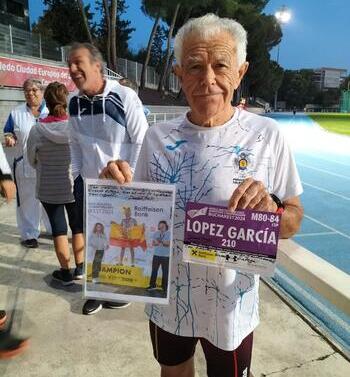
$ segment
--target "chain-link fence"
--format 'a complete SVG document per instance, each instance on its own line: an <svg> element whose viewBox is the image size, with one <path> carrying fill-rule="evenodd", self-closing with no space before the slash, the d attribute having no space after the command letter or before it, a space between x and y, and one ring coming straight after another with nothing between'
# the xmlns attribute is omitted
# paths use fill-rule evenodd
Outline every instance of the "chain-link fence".
<svg viewBox="0 0 350 377"><path fill-rule="evenodd" d="M345 113L350 113L350 90L344 90L342 93L340 104L340 112Z"/></svg>

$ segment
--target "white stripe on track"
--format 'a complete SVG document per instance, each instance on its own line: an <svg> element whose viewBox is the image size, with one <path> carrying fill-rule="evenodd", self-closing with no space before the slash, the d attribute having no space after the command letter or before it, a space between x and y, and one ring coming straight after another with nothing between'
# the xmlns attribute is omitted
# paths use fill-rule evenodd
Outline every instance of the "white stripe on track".
<svg viewBox="0 0 350 377"><path fill-rule="evenodd" d="M316 236L329 235L336 234L336 232L332 231L328 232L321 232L307 233L303 233L297 234L293 237L303 237Z"/></svg>
<svg viewBox="0 0 350 377"><path fill-rule="evenodd" d="M350 240L350 235L348 235L324 223L312 217L305 214L304 213L304 217L320 225L321 225L326 228L333 232L334 232Z"/></svg>
<svg viewBox="0 0 350 377"><path fill-rule="evenodd" d="M331 175L348 180L350 180L350 177L348 176L343 175L331 172L327 170L322 169L314 167L301 163L297 163L297 165L310 169L318 171Z"/></svg>
<svg viewBox="0 0 350 377"><path fill-rule="evenodd" d="M311 154L305 154L304 152L304 156L310 156L315 159L320 160L322 160L331 163L345 166L349 168L350 168L350 164L348 164L341 162L330 159L325 158L318 156L320 155L309 153Z"/></svg>
<svg viewBox="0 0 350 377"><path fill-rule="evenodd" d="M344 200L350 201L350 197L345 196L334 192L326 189L321 188L321 187L310 184L303 181L302 180L302 184L318 190L332 195L340 198Z"/></svg>

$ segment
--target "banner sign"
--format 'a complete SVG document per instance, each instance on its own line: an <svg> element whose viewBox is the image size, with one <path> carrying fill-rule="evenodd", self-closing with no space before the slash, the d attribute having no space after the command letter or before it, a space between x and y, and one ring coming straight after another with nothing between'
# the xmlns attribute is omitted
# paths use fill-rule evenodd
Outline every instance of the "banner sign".
<svg viewBox="0 0 350 377"><path fill-rule="evenodd" d="M169 300L170 265L171 259L173 218L175 197L175 186L149 183L133 183L125 185L119 185L114 181L90 179L85 179L85 222L86 235L85 276L84 291L85 297L102 299L109 301L134 301L167 304Z"/></svg>
<svg viewBox="0 0 350 377"><path fill-rule="evenodd" d="M70 77L68 68L64 67L53 66L29 62L22 60L7 58L0 56L0 86L17 87L22 88L23 82L27 79L31 78L40 80L45 86L54 81L64 83L70 92L76 90L75 84L73 82Z"/></svg>
<svg viewBox="0 0 350 377"><path fill-rule="evenodd" d="M184 250L184 261L214 266L226 267L265 276L272 276L275 268L281 215L276 213L247 210L241 210L230 213L226 207L217 206L188 202L186 208Z"/></svg>

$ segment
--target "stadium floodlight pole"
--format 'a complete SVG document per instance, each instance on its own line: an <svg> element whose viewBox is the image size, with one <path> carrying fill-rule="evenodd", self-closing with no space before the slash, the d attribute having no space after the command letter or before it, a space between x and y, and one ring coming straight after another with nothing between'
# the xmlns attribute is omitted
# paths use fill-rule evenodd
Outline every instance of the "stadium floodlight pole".
<svg viewBox="0 0 350 377"><path fill-rule="evenodd" d="M291 12L287 7L283 5L280 9L275 12L275 17L280 26L289 22L292 16ZM274 99L274 111L277 111L278 90L280 88L277 88L275 92ZM277 58L276 63L278 64L279 62L280 46L280 42L277 47Z"/></svg>

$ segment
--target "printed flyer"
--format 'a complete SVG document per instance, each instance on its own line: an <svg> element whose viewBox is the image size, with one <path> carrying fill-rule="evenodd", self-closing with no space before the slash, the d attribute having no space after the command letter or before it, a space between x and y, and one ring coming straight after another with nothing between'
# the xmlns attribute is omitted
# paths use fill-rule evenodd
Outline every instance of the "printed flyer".
<svg viewBox="0 0 350 377"><path fill-rule="evenodd" d="M184 249L184 261L235 269L264 276L272 276L275 268L281 215L273 213L249 210L240 210L230 213L226 207L217 206L188 202L186 208Z"/></svg>
<svg viewBox="0 0 350 377"><path fill-rule="evenodd" d="M169 268L171 260L173 219L175 195L175 186L171 185L147 183L133 183L125 185L118 185L115 181L107 180L85 179L85 215L86 225L85 232L86 246L84 295L88 298L94 298L111 301L134 301L167 304L169 300Z"/></svg>

